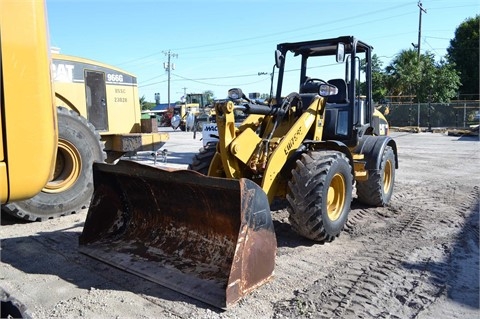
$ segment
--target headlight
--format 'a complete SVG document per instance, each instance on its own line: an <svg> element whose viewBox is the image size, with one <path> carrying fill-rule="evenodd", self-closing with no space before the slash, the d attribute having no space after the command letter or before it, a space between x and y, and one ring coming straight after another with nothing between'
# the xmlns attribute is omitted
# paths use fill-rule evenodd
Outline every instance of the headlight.
<svg viewBox="0 0 480 319"><path fill-rule="evenodd" d="M336 86L328 84L322 84L320 85L319 94L324 97L338 94L338 89Z"/></svg>

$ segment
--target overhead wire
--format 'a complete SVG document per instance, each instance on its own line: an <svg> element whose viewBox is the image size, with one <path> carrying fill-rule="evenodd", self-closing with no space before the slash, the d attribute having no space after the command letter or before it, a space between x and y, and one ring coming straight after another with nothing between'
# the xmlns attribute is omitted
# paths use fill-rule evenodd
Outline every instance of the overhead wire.
<svg viewBox="0 0 480 319"><path fill-rule="evenodd" d="M293 33L331 24L338 22L338 20L336 20L331 23L325 22L321 24L316 24L280 32L276 32L267 34L229 41L176 48L177 49L171 49L177 52L195 50L195 52L187 52L181 53L183 56L193 54L198 58L198 54L201 53L217 52L220 50L234 49L242 42L248 41L250 46L260 43L264 43L264 41L257 42L253 41L281 35L284 37L286 33ZM417 14L417 9L391 15L372 20L373 19L368 19L360 23L354 23L328 29L322 29L322 32L329 32L341 29L355 27L359 25L369 24L375 22L390 20L393 18L397 18L412 14L413 13ZM224 77L214 77L193 79L176 74L174 75L185 80L191 81L207 85L218 86L233 86L231 85L227 85L203 82L206 80L218 80L228 78L239 78L247 76L258 76L256 75L243 75ZM367 14L369 16L372 14L378 14L386 11L397 10L404 7L411 6L411 3L405 3L386 8L372 11ZM131 61L138 61L145 58L148 58L163 52L165 50L162 50ZM360 16L356 15L341 20L344 21L349 21L364 17L365 15ZM153 83L140 86L138 87L143 87L166 82L164 81L163 81ZM447 8L455 8L468 6L470 5L463 5L458 6L450 6ZM151 79L141 82L146 82L158 78L158 76ZM424 39L424 41L434 50L434 48ZM436 7L435 9L443 9L447 7ZM246 54L242 52L238 54L243 56ZM203 48L209 48L205 50L198 50ZM260 81L256 81L252 83L262 82ZM227 46L219 49L222 46Z"/></svg>
<svg viewBox="0 0 480 319"><path fill-rule="evenodd" d="M256 36L215 43L214 43L183 47L171 49L176 52L192 50L196 50L195 54L214 51L218 51L220 49L212 49L214 47L231 44L235 44L234 48L239 46L239 43L248 42L252 45L251 41L254 40L263 39L280 35L285 36L285 34L297 32L318 27L322 27L326 24L342 23L337 19L330 22L324 21L320 24L316 24L308 26L292 29ZM363 16L355 15L342 19L341 21L350 21L356 19L360 19L365 16L369 16L373 14L376 14L391 10L393 10L412 5L409 3L401 4L382 9L372 11L367 13ZM119 63L116 65L121 66L132 62L136 62L156 55L163 54L164 49L138 58ZM327 31L332 31L345 28L345 26L341 26L343 27L331 29ZM368 20L362 24L379 21L377 20ZM209 48L209 50L203 51L197 51L202 48ZM391 19L391 17L379 19L379 20ZM222 48L221 50L230 49L233 47ZM353 24L354 26L359 24ZM182 53L183 55L188 53Z"/></svg>
<svg viewBox="0 0 480 319"><path fill-rule="evenodd" d="M299 28L294 29L286 32L282 32L272 33L265 35L240 39L234 41L230 41L213 44L207 44L203 45L172 49L177 52L183 50L196 49L204 47L212 48L209 50L204 50L199 52L206 52L219 51L211 47L218 46L228 44L235 43L236 45L232 47L224 48L222 49L234 48L238 46L238 42L249 41L250 46L257 44L251 40L257 39L261 39L281 34L290 33L313 28L320 26L320 24L316 24L310 26ZM374 20L369 20L360 24L366 24L379 21L388 20L393 17L397 17L410 14L412 13L410 12L400 15L396 15L382 18ZM379 10L372 11L371 13L379 13L390 10L396 9L407 6L409 4L402 4ZM215 85L219 86L219 84L215 84L203 82L200 82L204 79L188 79L191 81L196 81L202 84ZM340 29L359 25L357 24L351 24L353 25L343 26ZM328 32L336 30L340 28L333 28L325 31ZM216 78L208 78L211 79L220 79L223 77L218 77ZM357 18L359 16L352 16L351 19ZM198 56L199 51L194 52ZM235 77L242 77L242 75L238 76L232 76ZM152 54L147 56L148 57L152 57ZM246 55L243 53L238 55ZM155 82L158 83L164 83L162 82Z"/></svg>
<svg viewBox="0 0 480 319"><path fill-rule="evenodd" d="M177 74L171 74L184 80L190 81L206 85L222 87L233 87L237 86L248 85L257 83L265 81L268 78L263 78L259 80L251 82L246 83L226 84L221 84L209 83L201 81L195 79L191 79L186 77L181 76ZM238 76L234 78L243 77L250 77L254 75L242 75L244 76ZM229 77L232 78L234 77Z"/></svg>

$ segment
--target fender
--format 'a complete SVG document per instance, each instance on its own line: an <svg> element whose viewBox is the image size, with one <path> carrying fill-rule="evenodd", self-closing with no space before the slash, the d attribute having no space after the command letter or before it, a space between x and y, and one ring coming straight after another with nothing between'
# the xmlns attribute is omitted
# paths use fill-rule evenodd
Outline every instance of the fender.
<svg viewBox="0 0 480 319"><path fill-rule="evenodd" d="M366 165L366 169L371 170L376 170L380 169L382 159L382 155L386 146L390 146L393 150L395 155L395 168L398 169L398 160L397 147L395 141L391 137L387 136L380 136L364 135L363 139L359 141L359 143L353 152L359 154L363 154L365 157Z"/></svg>
<svg viewBox="0 0 480 319"><path fill-rule="evenodd" d="M315 142L311 143L314 144L316 149L335 150L344 153L348 159L350 163L351 167L352 175L355 176L354 166L354 162L353 158L352 153L348 147L347 145L340 141L334 140L326 140L328 141Z"/></svg>

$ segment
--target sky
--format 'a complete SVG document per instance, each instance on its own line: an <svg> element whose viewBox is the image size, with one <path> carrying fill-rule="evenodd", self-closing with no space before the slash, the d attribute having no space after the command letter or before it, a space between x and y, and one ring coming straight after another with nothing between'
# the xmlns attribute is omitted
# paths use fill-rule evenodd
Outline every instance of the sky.
<svg viewBox="0 0 480 319"><path fill-rule="evenodd" d="M352 35L374 47L373 53L380 57L385 68L401 50L413 49L413 44L418 45L420 10L418 1L398 0L349 0L345 1L297 0L124 0L46 0L51 44L65 54L91 59L120 68L137 76L140 97L153 102L155 93L160 93L160 103L167 103L169 94L171 103L179 100L186 93L200 93L210 89L216 98L225 98L229 88L239 87L246 93L251 92L268 93L270 89L270 75L274 62L274 52L278 43L312 40ZM422 0L420 49L422 53L429 52L434 54L437 60L445 57L450 40L454 38L456 28L467 19L480 14L480 0ZM292 88L281 92L291 92L298 88L298 78L287 83ZM329 76L318 69L315 77L327 80ZM170 82L165 66L170 52ZM296 62L291 68L300 67Z"/></svg>

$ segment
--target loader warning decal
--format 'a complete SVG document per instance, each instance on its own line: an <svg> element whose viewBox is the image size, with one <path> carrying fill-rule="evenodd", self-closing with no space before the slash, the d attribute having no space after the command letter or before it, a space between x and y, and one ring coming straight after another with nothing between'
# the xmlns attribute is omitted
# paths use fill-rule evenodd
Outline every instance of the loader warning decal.
<svg viewBox="0 0 480 319"><path fill-rule="evenodd" d="M285 156L286 154L287 156L292 149L293 149L297 142L301 137L303 133L302 128L304 127L300 126L289 140L284 149Z"/></svg>
<svg viewBox="0 0 480 319"><path fill-rule="evenodd" d="M52 67L52 74L54 82L73 83L79 83L84 82L84 72L85 70L101 72L105 73L105 78L106 84L124 85L131 86L136 85L137 81L136 77L126 73L97 64L87 63L63 59L53 59L51 69Z"/></svg>

